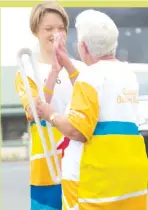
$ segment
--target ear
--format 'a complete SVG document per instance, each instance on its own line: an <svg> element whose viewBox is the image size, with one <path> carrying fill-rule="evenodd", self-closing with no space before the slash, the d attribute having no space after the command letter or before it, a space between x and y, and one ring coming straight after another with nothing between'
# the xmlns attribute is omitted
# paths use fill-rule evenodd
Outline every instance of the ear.
<svg viewBox="0 0 148 210"><path fill-rule="evenodd" d="M89 54L89 52L88 48L85 43L85 42L80 43L82 44L82 48L83 48L86 54Z"/></svg>

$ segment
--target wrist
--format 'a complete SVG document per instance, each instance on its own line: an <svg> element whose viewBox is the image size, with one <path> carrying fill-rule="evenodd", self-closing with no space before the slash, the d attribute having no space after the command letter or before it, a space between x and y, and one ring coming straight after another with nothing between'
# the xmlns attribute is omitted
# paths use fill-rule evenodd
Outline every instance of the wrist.
<svg viewBox="0 0 148 210"><path fill-rule="evenodd" d="M79 71L75 69L75 71L71 74L69 74L69 78L72 79L76 78L79 74Z"/></svg>
<svg viewBox="0 0 148 210"><path fill-rule="evenodd" d="M43 89L44 93L50 94L48 95L53 95L53 90L50 89L45 86L44 87Z"/></svg>
<svg viewBox="0 0 148 210"><path fill-rule="evenodd" d="M54 112L50 114L49 117L49 122L53 125L55 125L55 119L58 114L59 113Z"/></svg>
<svg viewBox="0 0 148 210"><path fill-rule="evenodd" d="M72 61L70 65L69 63L69 65L66 70L67 70L68 74L70 79L72 79L78 76L79 74L79 72L72 63Z"/></svg>

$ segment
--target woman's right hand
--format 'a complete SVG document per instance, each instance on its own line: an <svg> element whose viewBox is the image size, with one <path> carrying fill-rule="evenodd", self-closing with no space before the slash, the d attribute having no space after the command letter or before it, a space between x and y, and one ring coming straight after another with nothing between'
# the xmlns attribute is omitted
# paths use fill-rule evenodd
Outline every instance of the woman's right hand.
<svg viewBox="0 0 148 210"><path fill-rule="evenodd" d="M56 58L59 64L66 69L69 75L75 71L75 67L74 67L72 62L68 55L66 48L65 43L64 37L62 33L60 33L59 36L56 37L58 37L56 42L57 42L55 46Z"/></svg>
<svg viewBox="0 0 148 210"><path fill-rule="evenodd" d="M60 44L60 40L59 33L57 33L56 35L55 33L54 40L53 50L52 65L52 71L55 72L59 73L63 67L58 60L57 55L57 49L59 49Z"/></svg>
<svg viewBox="0 0 148 210"><path fill-rule="evenodd" d="M55 45L55 49L56 57L58 61L58 63L62 66L66 68L68 67L69 63L71 63L71 61L69 57L66 49L64 37L62 33L59 33L56 38Z"/></svg>

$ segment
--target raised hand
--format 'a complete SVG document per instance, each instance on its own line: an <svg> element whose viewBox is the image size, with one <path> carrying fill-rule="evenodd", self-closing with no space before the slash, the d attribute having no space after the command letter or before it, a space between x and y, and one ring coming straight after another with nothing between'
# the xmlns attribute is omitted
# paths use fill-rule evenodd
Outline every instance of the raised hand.
<svg viewBox="0 0 148 210"><path fill-rule="evenodd" d="M57 58L57 51L59 48L60 42L59 44L60 40L60 34L58 33L57 32L54 36L53 52L52 65L52 71L60 72L63 66L60 64Z"/></svg>
<svg viewBox="0 0 148 210"><path fill-rule="evenodd" d="M55 47L56 53L56 57L58 61L59 64L67 69L67 67L68 69L70 64L71 66L71 61L69 57L68 56L67 49L66 51L65 41L63 33L59 33L57 45Z"/></svg>

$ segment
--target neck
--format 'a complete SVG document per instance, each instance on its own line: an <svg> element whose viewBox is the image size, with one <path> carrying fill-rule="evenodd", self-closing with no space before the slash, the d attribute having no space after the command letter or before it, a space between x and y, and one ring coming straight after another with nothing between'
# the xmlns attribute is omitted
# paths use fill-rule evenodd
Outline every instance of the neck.
<svg viewBox="0 0 148 210"><path fill-rule="evenodd" d="M100 58L99 57L98 61L101 60L116 60L116 57L114 56L104 56Z"/></svg>
<svg viewBox="0 0 148 210"><path fill-rule="evenodd" d="M114 56L103 56L99 58L93 57L92 61L91 59L92 63L90 64L93 64L98 62L102 60L108 60L117 61L116 57Z"/></svg>
<svg viewBox="0 0 148 210"><path fill-rule="evenodd" d="M42 48L40 48L39 58L39 62L46 64L51 64L52 60L52 51L47 51L49 52L46 51Z"/></svg>

